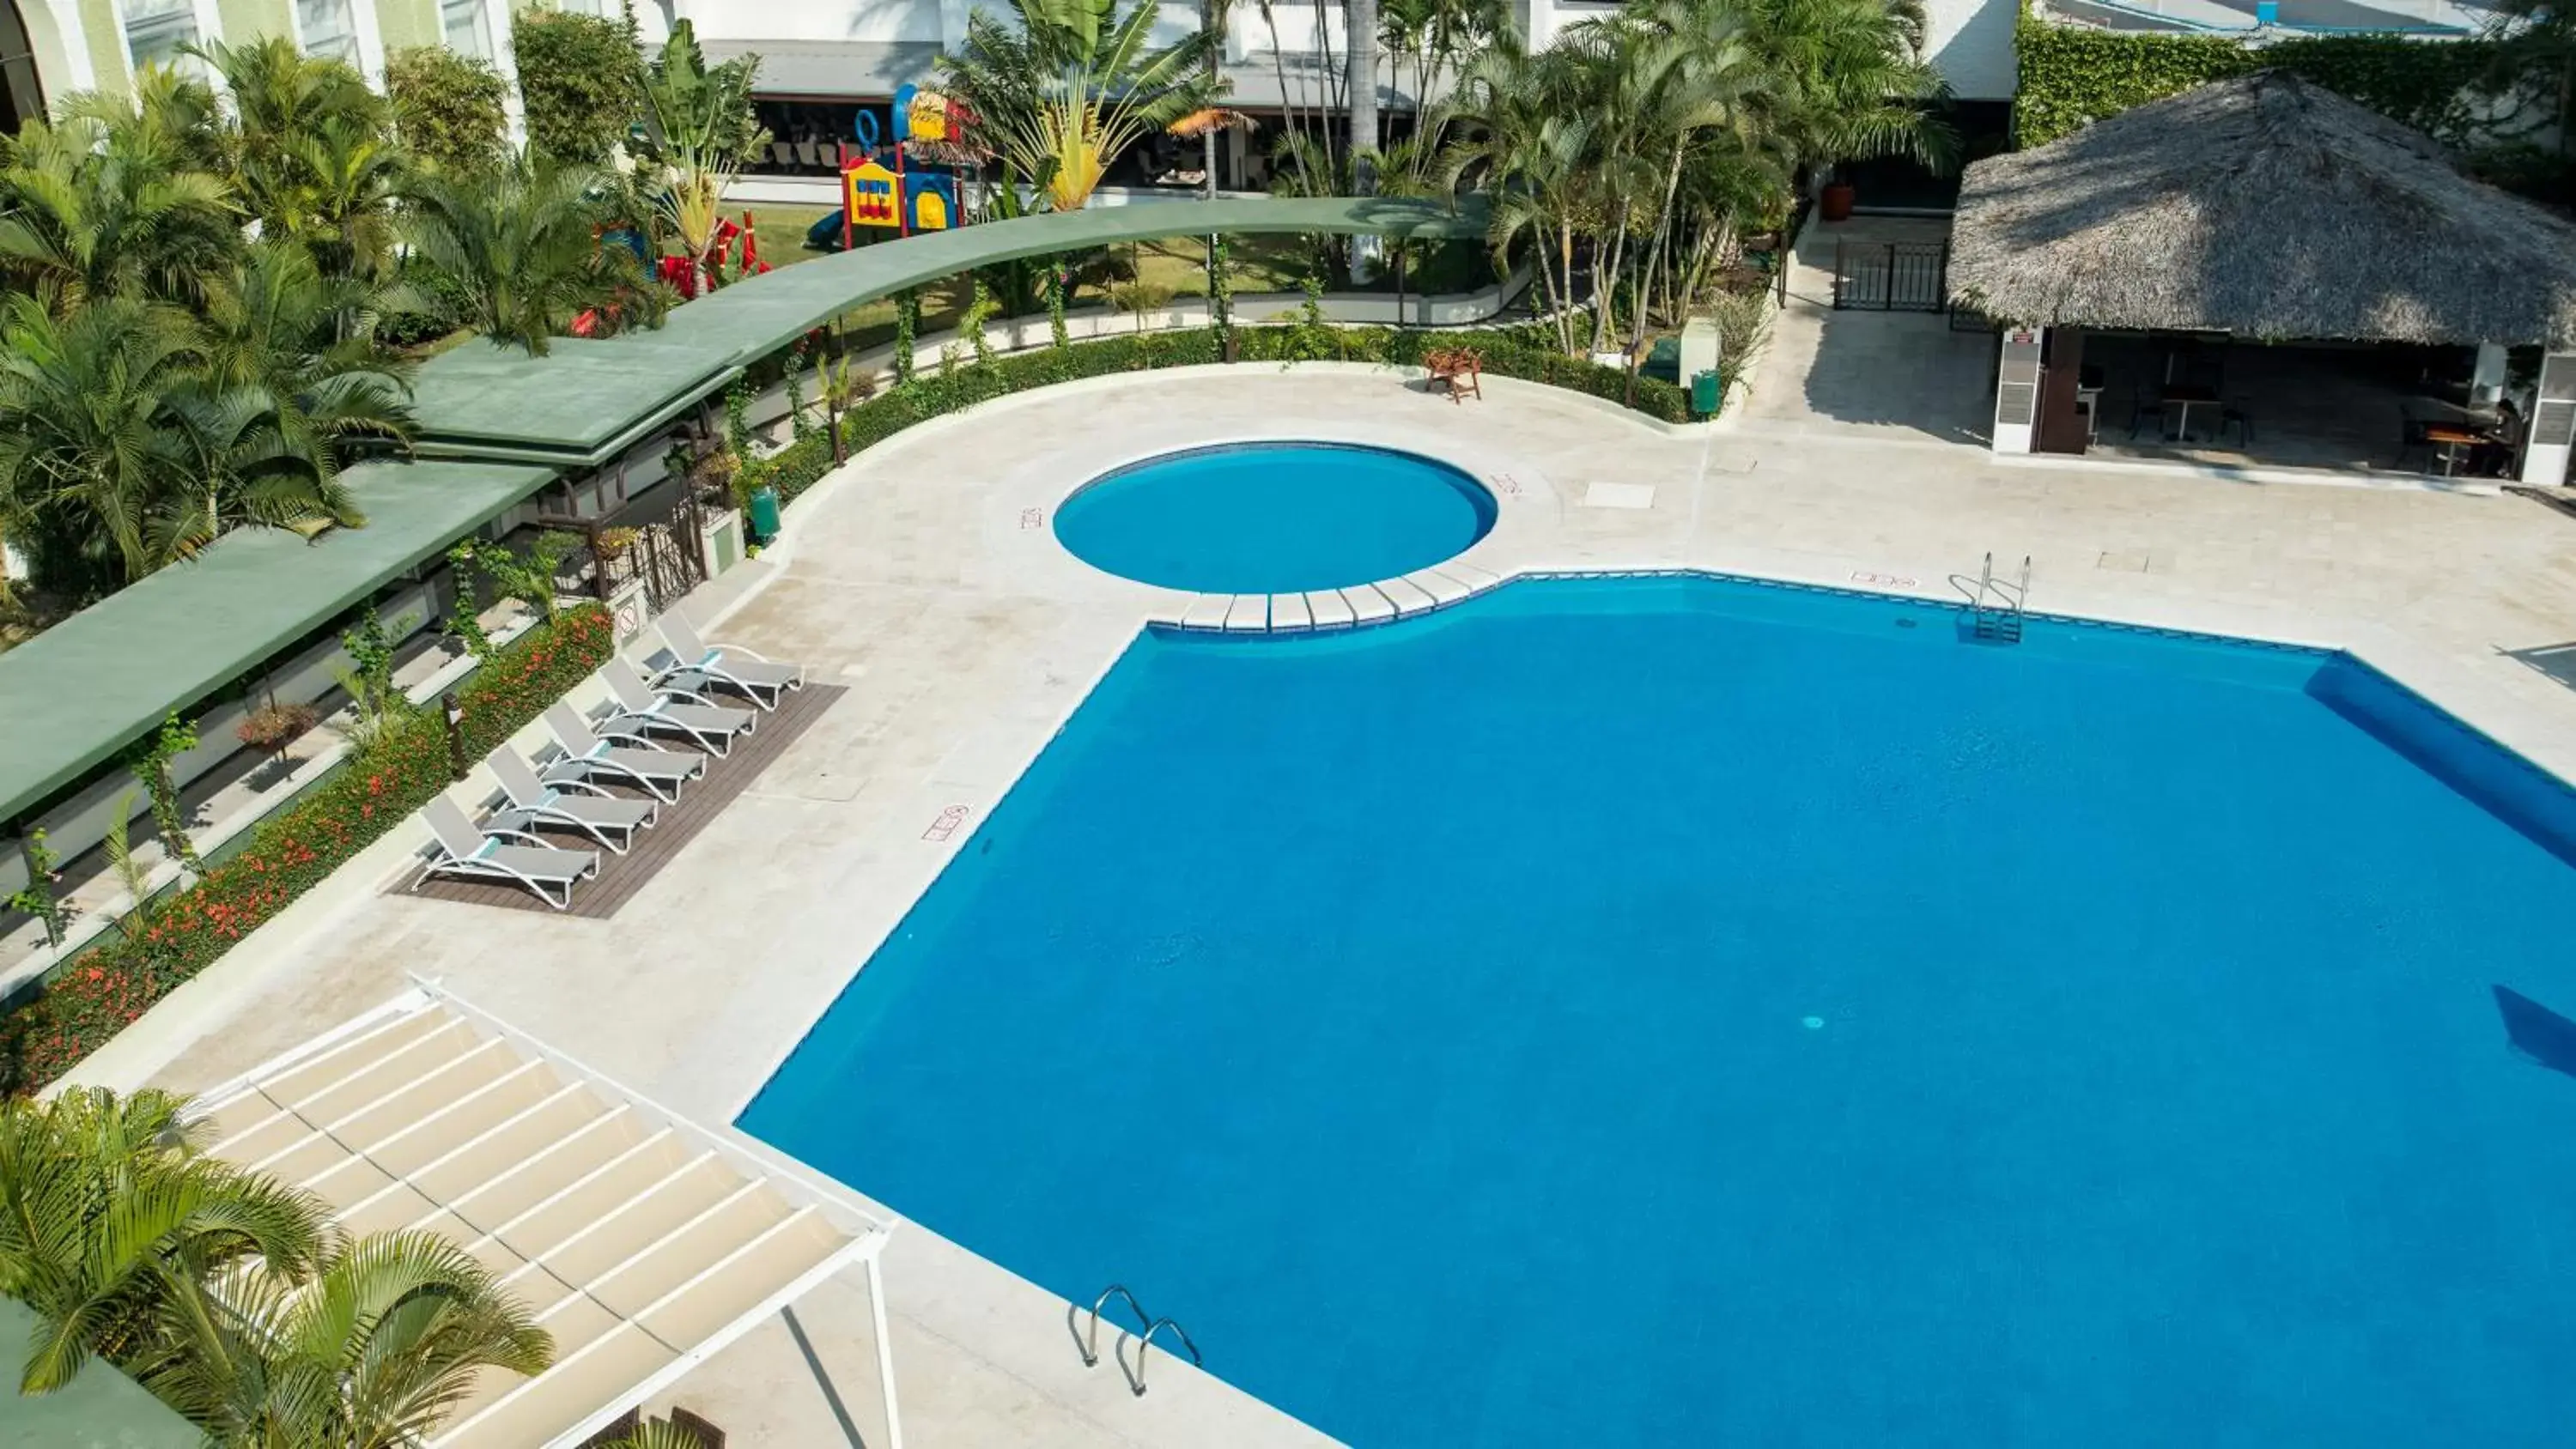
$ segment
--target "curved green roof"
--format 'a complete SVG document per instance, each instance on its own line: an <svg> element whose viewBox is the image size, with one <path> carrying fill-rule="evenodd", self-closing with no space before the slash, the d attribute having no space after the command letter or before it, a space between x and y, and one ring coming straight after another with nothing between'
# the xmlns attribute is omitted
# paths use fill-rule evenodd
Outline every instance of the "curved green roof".
<svg viewBox="0 0 2576 1449"><path fill-rule="evenodd" d="M0 655L0 827L156 727L170 711L192 705L373 594L376 589L537 492L555 476L544 468L483 463L385 463L362 464L341 475L369 522L364 528L330 530L311 542L291 531L259 528L228 532L187 563L162 569Z"/></svg>
<svg viewBox="0 0 2576 1449"><path fill-rule="evenodd" d="M673 310L664 328L605 340L557 339L544 358L473 342L428 361L416 383L421 458L480 461L365 463L346 475L370 523L307 543L293 533L247 528L220 538L192 562L159 572L0 655L0 828L155 726L172 709L185 709L543 487L561 470L604 464L729 382L743 367L861 304L982 265L1121 242L1218 232L1376 234L1398 237L1481 236L1482 218L1430 201L1367 198L1231 199L1142 204L1019 218L869 246L749 279Z"/></svg>
<svg viewBox="0 0 2576 1449"><path fill-rule="evenodd" d="M1374 234L1401 237L1481 237L1483 218L1437 202L1388 198L1229 198L1210 201L1135 204L993 222L868 246L747 279L673 310L662 329L598 341L559 340L544 358L474 343L434 358L421 370L417 398L423 455L493 457L595 466L622 452L687 406L728 384L742 366L777 351L855 307L938 279L1012 260L1126 242L1201 234Z"/></svg>

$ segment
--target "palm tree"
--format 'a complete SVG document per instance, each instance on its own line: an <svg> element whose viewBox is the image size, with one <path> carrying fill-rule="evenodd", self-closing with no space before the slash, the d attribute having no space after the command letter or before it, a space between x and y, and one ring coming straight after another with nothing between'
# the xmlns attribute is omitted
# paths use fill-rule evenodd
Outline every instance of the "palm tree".
<svg viewBox="0 0 2576 1449"><path fill-rule="evenodd" d="M1927 17L1919 0L1740 0L1746 15L1745 41L1755 50L1768 77L1764 122L1804 174L1825 173L1845 162L1881 156L1906 156L1931 167L1949 164L1956 156L1956 133L1926 104L1947 94L1946 83L1922 55Z"/></svg>
<svg viewBox="0 0 2576 1449"><path fill-rule="evenodd" d="M1012 0L1016 28L978 10L970 17L964 42L957 52L940 56L940 72L969 104L1004 163L1038 185L1055 211L1076 211L1085 204L1111 161L1144 136L1208 106L1213 96L1204 64L1218 37L1203 29L1167 47L1149 45L1159 6L1142 0L1120 15L1117 0Z"/></svg>
<svg viewBox="0 0 2576 1449"><path fill-rule="evenodd" d="M209 1277L256 1260L278 1274L304 1271L320 1249L319 1210L309 1197L197 1154L200 1143L181 1118L183 1102L169 1094L147 1090L127 1096L74 1087L45 1103L21 1098L0 1109L0 1294L24 1302L42 1322L21 1372L21 1391L40 1394L68 1383L92 1354L108 1358L143 1376L167 1367L182 1324L213 1318L203 1287Z"/></svg>
<svg viewBox="0 0 2576 1449"><path fill-rule="evenodd" d="M1353 170L1355 193L1361 195L1374 194L1374 155L1381 142L1378 103L1379 37L1380 21L1378 0L1345 0L1349 148L1354 159Z"/></svg>
<svg viewBox="0 0 2576 1449"><path fill-rule="evenodd" d="M109 1359L229 1449L396 1449L423 1441L488 1367L534 1376L551 1362L551 1340L479 1262L447 1239L406 1231L346 1240L328 1228L324 1207L309 1195L200 1153L202 1133L187 1121L183 1099L151 1090L127 1096L76 1087L45 1103L23 1098L0 1107L0 1294L25 1302L42 1321L21 1376L23 1392L44 1393L68 1383L92 1354Z"/></svg>
<svg viewBox="0 0 2576 1449"><path fill-rule="evenodd" d="M750 91L752 71L735 65L706 66L690 20L680 19L642 81L643 114L638 161L654 221L695 265L707 265L722 216L722 200L745 154L767 145L767 132L758 127Z"/></svg>
<svg viewBox="0 0 2576 1449"><path fill-rule="evenodd" d="M193 72L153 64L134 73L129 95L103 91L80 92L65 97L58 108L60 118L95 121L120 133L120 139L139 153L149 153L169 168L227 175L231 168L220 103L211 85Z"/></svg>
<svg viewBox="0 0 2576 1449"><path fill-rule="evenodd" d="M1674 235L1680 181L1693 147L1714 141L1725 154L1751 152L1765 144L1756 112L1771 80L1748 41L1742 12L1723 0L1660 0L1623 19L1630 59L1628 110L1638 135L1664 146L1652 241L1641 280L1630 344L1632 354L1641 346L1649 320L1648 300Z"/></svg>
<svg viewBox="0 0 2576 1449"><path fill-rule="evenodd" d="M54 317L33 297L18 296L0 314L0 490L30 522L18 542L48 584L82 594L141 577L191 554L228 528L249 524L285 527L364 522L337 477L337 442L358 431L356 401L377 386L358 377L324 376L299 395L291 379L307 376L273 355L264 374L247 382L223 374L204 327L174 308L122 297L93 301L66 318Z"/></svg>
<svg viewBox="0 0 2576 1449"><path fill-rule="evenodd" d="M409 379L418 363L394 357L380 342L376 327L388 308L386 291L351 275L327 273L305 247L291 241L262 241L251 248L241 271L210 294L205 313L205 374L218 387L252 389L269 401L281 451L328 483L357 449L378 443L407 443L413 434Z"/></svg>
<svg viewBox="0 0 2576 1449"><path fill-rule="evenodd" d="M1440 172L1444 190L1482 189L1490 200L1488 243L1500 264L1525 236L1534 242L1533 255L1561 348L1575 350L1570 318L1576 226L1586 169L1594 149L1590 115L1563 104L1570 91L1567 53L1553 50L1532 55L1507 35L1469 64L1446 113L1461 124L1462 136L1448 145Z"/></svg>
<svg viewBox="0 0 2576 1449"><path fill-rule="evenodd" d="M552 1339L483 1264L448 1239L424 1232L396 1231L347 1240L327 1237L309 1272L235 1271L221 1282L222 1311L191 1319L173 1337L172 1352L140 1380L229 1449L403 1449L423 1441L471 1393L478 1375L491 1367L533 1377L552 1362Z"/></svg>
<svg viewBox="0 0 2576 1449"><path fill-rule="evenodd" d="M647 285L632 251L599 243L596 228L611 219L593 196L602 178L581 168L549 169L523 155L495 173L466 179L430 175L415 179L405 233L414 250L413 261L462 299L461 320L497 344L517 345L538 356L580 313L644 293Z"/></svg>
<svg viewBox="0 0 2576 1449"><path fill-rule="evenodd" d="M393 238L392 211L406 163L394 141L392 108L353 67L336 59L306 56L284 37L273 37L236 46L215 42L193 48L223 80L230 110L221 129L222 148L244 209L260 224L262 237L300 240L331 272L377 274L389 263Z"/></svg>
<svg viewBox="0 0 2576 1449"><path fill-rule="evenodd" d="M53 317L29 297L10 298L0 334L0 494L9 495L25 524L16 540L38 580L55 589L87 596L152 571L154 520L168 498L188 491L190 452L174 421L174 398L190 383L200 359L196 330L185 315L171 308L119 296L92 301L64 320Z"/></svg>
<svg viewBox="0 0 2576 1449"><path fill-rule="evenodd" d="M185 300L200 295L205 278L225 272L242 245L239 218L223 177L175 165L173 134L130 111L121 124L88 114L68 114L57 124L31 119L5 148L5 165L0 165L0 275L64 311L92 298L122 297Z"/></svg>

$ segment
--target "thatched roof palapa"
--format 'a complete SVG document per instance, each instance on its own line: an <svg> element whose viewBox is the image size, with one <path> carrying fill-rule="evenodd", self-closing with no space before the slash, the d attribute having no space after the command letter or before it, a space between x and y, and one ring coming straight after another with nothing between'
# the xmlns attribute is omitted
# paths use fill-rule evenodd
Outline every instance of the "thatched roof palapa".
<svg viewBox="0 0 2576 1449"><path fill-rule="evenodd" d="M2576 341L2576 224L2464 175L2450 155L2427 137L2289 74L2268 71L2201 87L2109 118L2043 147L1981 161L1966 170L1954 228L1948 278L1953 300L2005 322L2025 324L2230 332L2260 338L2515 344Z"/></svg>

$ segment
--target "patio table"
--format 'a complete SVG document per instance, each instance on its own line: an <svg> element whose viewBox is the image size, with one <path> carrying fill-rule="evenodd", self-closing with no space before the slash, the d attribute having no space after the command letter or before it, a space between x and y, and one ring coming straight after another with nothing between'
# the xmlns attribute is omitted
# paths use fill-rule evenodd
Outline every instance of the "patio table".
<svg viewBox="0 0 2576 1449"><path fill-rule="evenodd" d="M2434 423L2423 428L2423 438L2435 448L2444 476L2453 476L2464 451L2492 441L2486 433L2466 428Z"/></svg>
<svg viewBox="0 0 2576 1449"><path fill-rule="evenodd" d="M2221 401L2215 388L2203 386L2167 386L2162 391L2161 396L2168 409L2175 411L2177 421L2172 437L2175 441L2189 441L2188 431L2191 409L2199 405L2215 405Z"/></svg>

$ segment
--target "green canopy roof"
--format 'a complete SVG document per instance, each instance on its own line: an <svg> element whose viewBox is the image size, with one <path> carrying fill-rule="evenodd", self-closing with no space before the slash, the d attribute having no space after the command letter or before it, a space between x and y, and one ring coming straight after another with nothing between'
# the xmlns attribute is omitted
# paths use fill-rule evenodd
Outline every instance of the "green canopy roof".
<svg viewBox="0 0 2576 1449"><path fill-rule="evenodd" d="M10 820L155 727L171 709L188 705L261 664L285 645L331 620L392 579L541 489L555 474L541 467L466 463L361 464L342 475L369 521L363 528L334 530L309 543L293 532L249 528L225 534L191 562L162 569L0 656L0 823Z"/></svg>
<svg viewBox="0 0 2576 1449"><path fill-rule="evenodd" d="M472 342L424 364L416 388L423 456L510 458L593 466L607 462L693 403L727 385L743 365L772 354L852 308L931 281L1000 262L1129 241L1220 232L1236 234L1365 233L1400 237L1477 237L1485 231L1482 216L1429 201L1386 198L1233 198L1189 203L1143 203L994 222L863 247L744 280L673 310L663 328L597 341L557 340L542 358Z"/></svg>
<svg viewBox="0 0 2576 1449"><path fill-rule="evenodd" d="M36 1313L13 1299L0 1297L0 1393L9 1403L0 1413L0 1449L198 1449L206 1437L178 1414L105 1361L93 1358L70 1383L49 1395L21 1396L16 1385L39 1326Z"/></svg>
<svg viewBox="0 0 2576 1449"><path fill-rule="evenodd" d="M151 729L170 711L193 704L540 489L561 470L605 464L732 380L742 368L858 305L982 265L1121 242L1198 234L1378 234L1401 238L1481 236L1482 216L1426 201L1382 198L1244 199L1108 207L995 222L865 247L747 280L673 310L664 328L604 340L556 339L542 358L473 341L426 362L417 379L418 455L433 462L364 464L346 475L370 522L308 543L292 534L251 528L223 536L193 562L158 572L0 656L0 829Z"/></svg>
<svg viewBox="0 0 2576 1449"><path fill-rule="evenodd" d="M729 382L735 371L726 358L690 342L674 342L658 331L603 340L555 339L542 359L480 340L467 342L425 363L415 383L414 407L423 421L424 454L488 457L583 466L602 452L622 449L621 439L648 420L657 423Z"/></svg>

